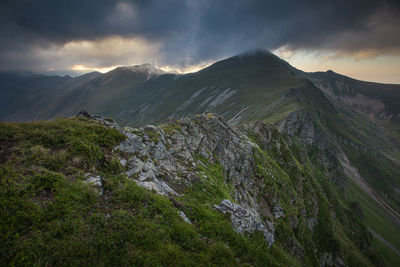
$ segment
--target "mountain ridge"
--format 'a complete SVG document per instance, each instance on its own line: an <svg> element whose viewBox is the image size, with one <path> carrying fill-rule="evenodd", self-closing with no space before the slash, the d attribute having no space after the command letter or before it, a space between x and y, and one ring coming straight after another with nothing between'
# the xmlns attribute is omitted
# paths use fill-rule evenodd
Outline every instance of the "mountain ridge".
<svg viewBox="0 0 400 267"><path fill-rule="evenodd" d="M218 115L208 113L180 120L172 120L157 127L149 125L139 129L120 127L115 122L82 111L78 117L49 122L29 123L0 123L0 145L7 145L8 157L1 157L0 171L5 172L10 179L3 182L9 185L11 195L0 194L3 202L8 196L7 209L11 214L0 214L6 235L7 253L0 256L6 262L18 264L44 262L50 264L86 262L111 264L228 265L273 265L286 264L292 266L312 265L337 266L360 264L364 266L382 265L382 261L372 248L371 236L351 207L343 204L324 176L305 154L295 152L303 150L277 131L275 127L258 122L237 126L231 125ZM22 193L11 178L20 175L20 184L27 187ZM12 209L20 209L16 216L11 215ZM25 148L24 157L16 155ZM24 238L14 238L16 231ZM22 175L29 170L29 175ZM61 224L61 229L54 227Z"/></svg>
<svg viewBox="0 0 400 267"><path fill-rule="evenodd" d="M73 116L83 109L114 119L121 126L141 127L150 124L158 125L139 129L127 128L132 135L144 130L155 146L157 139L151 129L161 129L170 135L185 126L185 122L196 121L196 113L215 119L209 132L219 125L230 125L246 132L252 124L248 137L270 150L271 144L265 143L273 133L262 126L257 133L253 130L259 124L269 123L276 127L276 134L288 138L285 142L291 154L297 159L282 169L291 177L291 168L301 163L308 167L312 175L320 177L321 186L331 192L326 196L333 201L339 200L355 207L355 212L364 215L363 223L384 242L374 239L376 250L387 256L391 247L400 246L396 238L400 225L396 216L400 209L400 137L397 132L400 127L394 115L397 107L391 104L397 100L396 90L388 88L396 93L389 98L373 84L352 80L334 73L312 74L298 70L271 53L257 51L236 56L217 62L198 72L178 75L170 73L150 75L151 69L149 65L134 66L134 71L128 68L118 68L104 74L95 73L81 78L61 77L50 79L36 77L20 82L14 80L2 93L18 88L29 93L24 97L12 94L9 102L4 97L5 111L11 118L44 119ZM352 102L342 100L361 93L367 85L366 97L382 102L385 106L378 110L367 108L376 102L360 105L358 97ZM224 212L246 206L237 199L231 203L216 203ZM170 181L154 180L151 187ZM259 216L255 216L252 221L259 222ZM195 133L182 131L184 136ZM266 224L262 229L268 229L267 237L270 230ZM340 84L337 79L345 79ZM166 121L168 126L162 128ZM18 87L19 83L26 87ZM387 207L387 211L380 206Z"/></svg>

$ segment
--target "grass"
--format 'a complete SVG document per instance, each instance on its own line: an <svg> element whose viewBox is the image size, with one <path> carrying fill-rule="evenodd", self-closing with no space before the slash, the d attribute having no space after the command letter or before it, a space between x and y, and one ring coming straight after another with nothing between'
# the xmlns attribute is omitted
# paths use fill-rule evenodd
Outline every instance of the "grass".
<svg viewBox="0 0 400 267"><path fill-rule="evenodd" d="M298 154L300 147L289 147L284 138L274 129L272 133L273 144L267 149L254 149L254 177L246 177L257 181L259 192L246 192L258 202L264 201L266 212L262 216L263 220L273 221L275 226L275 242L270 249L261 232L239 234L233 230L230 217L219 212L213 207L224 199L231 199L234 203L234 184L225 169L212 154L213 162L198 155L196 172L198 176L192 183L180 189L181 195L169 198L140 187L135 182L124 175L124 169L111 151L125 137L117 131L83 118L72 118L48 122L26 123L0 123L0 130L0 206L0 242L1 246L0 261L8 265L79 265L192 266L287 266L316 265L323 252L336 253L340 250L343 260L348 264L368 266L370 262L370 255L361 253L362 244L368 244L368 236L363 236L357 220L353 223L348 223L354 219L330 191L330 185L322 183L326 177L312 169L311 163L294 158L292 149ZM97 190L85 182L85 172L101 176L105 194L99 195ZM304 260L299 260L290 252L296 243L304 248ZM277 204L284 209L284 217L274 218L271 212ZM309 217L315 217L318 223L312 232L306 225ZM179 122L170 127L163 127L167 134L180 130ZM178 211L183 211L193 224L188 224L180 217ZM294 218L298 219L297 227L293 228L290 221ZM262 148L259 136L252 134L253 138ZM338 220L331 215L333 211L337 212ZM151 140L158 135L150 135Z"/></svg>
<svg viewBox="0 0 400 267"><path fill-rule="evenodd" d="M373 246L375 250L379 252L383 259L384 263L388 266L397 266L399 262L399 255L396 254L391 248L387 247L384 243L379 240L375 238L374 238L373 242Z"/></svg>
<svg viewBox="0 0 400 267"><path fill-rule="evenodd" d="M252 265L295 266L299 264L278 245L269 250L262 234L242 235L234 232L227 217L215 210L212 205L230 196L231 188L224 183L224 173L221 166L204 164L199 170L205 174L199 183L188 189L188 194L178 199L193 224L185 223L178 214L178 208L167 198L140 187L133 181L120 174L124 170L111 152L112 148L125 137L116 131L82 118L73 118L54 121L22 124L0 123L1 140L0 191L0 242L1 246L0 261L7 265L29 266L34 265L96 265L100 266L119 265L154 266L223 266ZM104 187L104 195L100 196L94 188L84 182L84 172L100 173Z"/></svg>
<svg viewBox="0 0 400 267"><path fill-rule="evenodd" d="M400 249L400 231L399 226L395 223L391 217L384 212L381 207L368 196L363 192L352 182L350 182L349 188L346 194L350 200L359 202L362 208L364 216L364 222L367 226L380 235L389 242L396 247Z"/></svg>

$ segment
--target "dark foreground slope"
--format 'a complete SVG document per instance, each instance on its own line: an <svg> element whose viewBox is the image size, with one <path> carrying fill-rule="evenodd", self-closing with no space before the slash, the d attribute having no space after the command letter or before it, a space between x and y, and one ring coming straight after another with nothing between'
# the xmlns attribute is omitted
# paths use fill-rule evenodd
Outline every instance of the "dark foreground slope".
<svg viewBox="0 0 400 267"><path fill-rule="evenodd" d="M319 168L311 162L302 148L284 137L273 127L258 122L241 127L232 126L213 114L204 114L195 118L169 122L159 127L150 126L140 129L125 128L122 132L114 123L100 119L92 120L80 117L49 122L29 123L0 123L0 199L2 207L0 226L1 263L13 265L119 265L133 264L142 266L167 265L213 265L222 266L248 265L297 266L303 265L342 266L380 266L382 262L371 246L371 235L361 221L358 206L339 195Z"/></svg>

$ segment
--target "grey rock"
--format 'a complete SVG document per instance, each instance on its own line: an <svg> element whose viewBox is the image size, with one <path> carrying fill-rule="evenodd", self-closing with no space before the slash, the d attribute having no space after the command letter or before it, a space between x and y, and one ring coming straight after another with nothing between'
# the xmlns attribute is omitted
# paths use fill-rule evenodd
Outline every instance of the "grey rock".
<svg viewBox="0 0 400 267"><path fill-rule="evenodd" d="M162 160L167 158L171 156L169 152L167 150L165 146L162 142L159 142L153 146L150 152L150 153L153 157L154 158L158 160Z"/></svg>
<svg viewBox="0 0 400 267"><path fill-rule="evenodd" d="M124 159L120 159L120 163L124 168L126 165L127 161Z"/></svg>
<svg viewBox="0 0 400 267"><path fill-rule="evenodd" d="M138 136L132 133L127 132L123 132L127 137L127 139L114 148L115 151L119 151L127 153L141 153L144 149L145 147L142 141L141 137Z"/></svg>
<svg viewBox="0 0 400 267"><path fill-rule="evenodd" d="M156 127L153 125L146 125L144 128L145 131L157 131L157 127Z"/></svg>
<svg viewBox="0 0 400 267"><path fill-rule="evenodd" d="M89 118L89 119L98 121L102 124L108 127L117 128L118 128L118 124L110 119L107 119L95 114L90 113L84 110L81 110L76 116Z"/></svg>
<svg viewBox="0 0 400 267"><path fill-rule="evenodd" d="M153 190L162 195L173 195L178 196L180 195L176 192L166 184L166 183L155 178L151 181L141 181L135 180L139 186L146 188L150 190Z"/></svg>
<svg viewBox="0 0 400 267"><path fill-rule="evenodd" d="M224 214L230 214L231 221L234 229L237 233L247 232L251 233L255 231L259 231L262 232L270 248L274 242L274 235L262 222L258 213L254 212L255 211L248 210L238 205L233 203L229 200L225 199L218 205L213 205L216 209Z"/></svg>
<svg viewBox="0 0 400 267"><path fill-rule="evenodd" d="M135 157L133 158L132 158L128 161L127 166L129 169L126 173L127 176L130 177L136 174L141 173L145 165L145 163L140 159Z"/></svg>
<svg viewBox="0 0 400 267"><path fill-rule="evenodd" d="M305 112L300 110L301 111L296 111L291 113L284 119L279 123L278 129L280 132L284 132L289 136L293 136L298 135L302 141L306 144L312 144L314 141L315 134L314 121L311 115Z"/></svg>
<svg viewBox="0 0 400 267"><path fill-rule="evenodd" d="M285 217L283 209L280 205L276 205L273 210L274 217L277 219L283 217Z"/></svg>
<svg viewBox="0 0 400 267"><path fill-rule="evenodd" d="M93 176L89 173L88 173L84 175L87 177L89 177L85 180L85 184L86 183L93 185L96 189L100 195L103 195L104 191L103 192L103 187L101 177L99 175L95 176Z"/></svg>
<svg viewBox="0 0 400 267"><path fill-rule="evenodd" d="M183 211L178 211L178 213L183 220L187 223L192 224L191 222Z"/></svg>

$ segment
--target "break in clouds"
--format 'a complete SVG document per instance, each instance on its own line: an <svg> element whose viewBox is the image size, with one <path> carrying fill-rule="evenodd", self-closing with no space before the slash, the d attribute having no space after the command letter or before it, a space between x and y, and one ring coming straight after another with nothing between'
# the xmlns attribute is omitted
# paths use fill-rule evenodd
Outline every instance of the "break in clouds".
<svg viewBox="0 0 400 267"><path fill-rule="evenodd" d="M105 0L64 0L60 1L46 0L7 0L0 3L0 70L22 69L38 71L50 69L68 69L86 66L107 67L151 62L161 66L170 66L182 69L257 48L273 50L283 47L289 50L330 51L339 56L353 56L357 58L374 57L380 55L400 55L400 4L396 1L374 1L370 0L358 1L306 1L218 0L137 0L127 1Z"/></svg>

